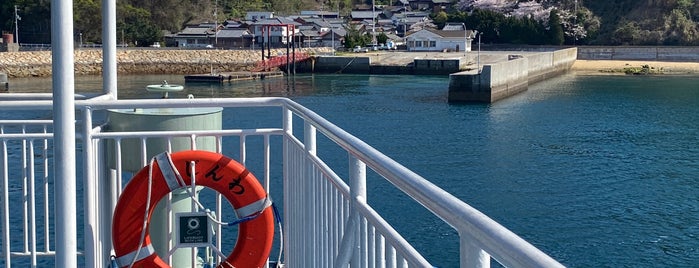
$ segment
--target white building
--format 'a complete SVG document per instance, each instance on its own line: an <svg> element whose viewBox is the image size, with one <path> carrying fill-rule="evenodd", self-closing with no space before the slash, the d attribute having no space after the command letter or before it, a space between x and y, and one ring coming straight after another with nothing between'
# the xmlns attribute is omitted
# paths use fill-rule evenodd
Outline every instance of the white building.
<svg viewBox="0 0 699 268"><path fill-rule="evenodd" d="M408 51L465 51L471 51L471 43L475 36L474 31L470 30L450 31L446 31L426 28L409 34L405 38Z"/></svg>
<svg viewBox="0 0 699 268"><path fill-rule="evenodd" d="M246 13L246 15L245 20L250 21L255 21L274 18L274 12L269 12L263 11L259 12L255 11L250 11Z"/></svg>
<svg viewBox="0 0 699 268"><path fill-rule="evenodd" d="M252 32L255 37L255 43L262 44L270 43L273 46L282 46L293 40L290 40L299 33L299 27L301 24L290 19L279 17L269 19L259 20L252 24Z"/></svg>

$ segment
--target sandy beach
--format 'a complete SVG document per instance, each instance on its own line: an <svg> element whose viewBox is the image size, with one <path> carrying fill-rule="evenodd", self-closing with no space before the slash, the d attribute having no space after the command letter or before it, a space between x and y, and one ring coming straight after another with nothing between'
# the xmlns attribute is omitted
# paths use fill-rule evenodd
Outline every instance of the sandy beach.
<svg viewBox="0 0 699 268"><path fill-rule="evenodd" d="M571 70L579 72L604 73L615 74L624 74L624 68L640 68L645 65L648 65L651 69L663 74L699 74L699 62L670 62L648 61L616 60L576 60L571 69Z"/></svg>

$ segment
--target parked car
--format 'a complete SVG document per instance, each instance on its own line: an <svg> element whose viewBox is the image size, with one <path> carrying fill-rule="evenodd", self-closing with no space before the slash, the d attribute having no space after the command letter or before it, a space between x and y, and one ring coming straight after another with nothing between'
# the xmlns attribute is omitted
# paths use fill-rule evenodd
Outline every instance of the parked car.
<svg viewBox="0 0 699 268"><path fill-rule="evenodd" d="M369 52L369 49L365 47L357 46L353 49L353 52L358 53L362 52L365 53Z"/></svg>

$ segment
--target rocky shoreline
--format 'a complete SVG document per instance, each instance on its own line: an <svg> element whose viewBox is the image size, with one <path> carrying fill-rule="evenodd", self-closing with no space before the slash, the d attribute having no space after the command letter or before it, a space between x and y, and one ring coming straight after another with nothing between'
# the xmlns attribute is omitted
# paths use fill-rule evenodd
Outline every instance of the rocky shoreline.
<svg viewBox="0 0 699 268"><path fill-rule="evenodd" d="M210 49L194 50L164 49L118 49L117 54L117 73L122 74L190 74L219 72L250 71L261 58L261 50L214 50ZM52 76L51 51L33 51L29 52L0 52L0 73L5 73L9 77L41 77ZM75 63L75 75L97 75L102 73L102 49L80 49L74 51ZM304 48L296 49L313 55L330 52L330 48ZM271 55L286 54L286 48L281 49L272 49Z"/></svg>

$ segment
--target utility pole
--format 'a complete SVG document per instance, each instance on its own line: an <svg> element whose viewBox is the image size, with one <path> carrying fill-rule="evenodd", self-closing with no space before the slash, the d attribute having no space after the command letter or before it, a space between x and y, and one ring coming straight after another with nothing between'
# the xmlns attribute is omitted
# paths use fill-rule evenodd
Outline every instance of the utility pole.
<svg viewBox="0 0 699 268"><path fill-rule="evenodd" d="M573 32L574 38L574 45L576 45L577 41L577 16L578 4L578 0L575 0L575 5L574 22Z"/></svg>
<svg viewBox="0 0 699 268"><path fill-rule="evenodd" d="M481 41L481 36L484 34L481 32L479 33L478 34L478 46L477 63L477 71L479 75L481 73L480 68L480 59Z"/></svg>
<svg viewBox="0 0 699 268"><path fill-rule="evenodd" d="M376 23L375 6L375 0L372 0L372 44L375 48L376 44L376 40L375 27Z"/></svg>
<svg viewBox="0 0 699 268"><path fill-rule="evenodd" d="M18 25L18 21L22 19L21 18L18 14L18 6L16 5L14 5L15 21L15 43L19 44L19 38Z"/></svg>
<svg viewBox="0 0 699 268"><path fill-rule="evenodd" d="M218 44L217 39L218 26L217 13L217 0L215 0L214 13L214 17L215 21L214 28L215 44L217 45Z"/></svg>
<svg viewBox="0 0 699 268"><path fill-rule="evenodd" d="M406 51L407 49L407 41L406 37L407 31L407 24L406 20L407 16L407 11L406 2L408 1L404 1L403 4L403 14L402 12L403 18L403 42L406 47Z"/></svg>

